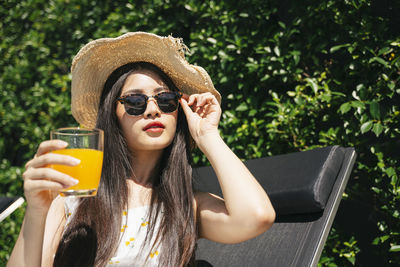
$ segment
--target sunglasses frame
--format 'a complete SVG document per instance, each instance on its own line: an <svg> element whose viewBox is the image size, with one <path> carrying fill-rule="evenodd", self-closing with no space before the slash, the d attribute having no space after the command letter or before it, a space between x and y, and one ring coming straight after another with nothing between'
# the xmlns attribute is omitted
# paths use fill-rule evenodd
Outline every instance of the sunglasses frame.
<svg viewBox="0 0 400 267"><path fill-rule="evenodd" d="M179 100L183 95L184 94L178 91L169 91L165 92L161 92L154 95L149 96L145 94L141 93L134 93L122 96L117 98L116 101L117 101L124 105L125 110L129 116L139 116L143 115L147 108L147 104L150 99L151 98L155 99L155 101L159 109L164 113L171 113L177 110L179 106ZM131 96L136 96L134 95L144 96L145 100L145 106L142 113L141 113L137 115L133 114L129 114L125 105L125 99ZM174 94L177 98L178 102L176 107L177 108L172 111L168 112L163 111L158 102L158 97L163 94L167 94L166 93L170 94Z"/></svg>

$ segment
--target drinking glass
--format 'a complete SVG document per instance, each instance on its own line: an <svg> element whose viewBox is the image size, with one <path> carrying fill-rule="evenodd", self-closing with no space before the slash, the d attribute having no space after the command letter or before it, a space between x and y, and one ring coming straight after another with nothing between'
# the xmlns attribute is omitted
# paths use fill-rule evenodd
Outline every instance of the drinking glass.
<svg viewBox="0 0 400 267"><path fill-rule="evenodd" d="M51 152L71 156L80 160L81 162L75 166L71 166L52 164L51 167L56 170L65 173L78 180L78 184L60 191L60 195L66 197L86 197L95 196L97 193L101 175L103 160L103 154L104 134L102 130L94 128L93 129L77 128L61 128L51 131L51 139L63 140L69 144L65 149L55 150Z"/></svg>

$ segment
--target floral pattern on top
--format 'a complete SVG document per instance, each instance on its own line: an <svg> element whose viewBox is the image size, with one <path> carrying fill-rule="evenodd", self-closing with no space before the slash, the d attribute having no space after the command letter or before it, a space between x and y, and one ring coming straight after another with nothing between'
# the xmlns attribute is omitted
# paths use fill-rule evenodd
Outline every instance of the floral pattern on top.
<svg viewBox="0 0 400 267"><path fill-rule="evenodd" d="M144 266L149 267L158 266L159 262L159 256L162 251L162 246L158 243L153 249L152 246L156 238L151 236L149 244L144 244L145 239L149 226L153 223L155 223L155 231L158 231L160 222L162 216L158 216L157 220L154 222L149 218L149 214L150 206L144 206L142 207L127 209L122 212L121 234L120 243L114 256L108 262L107 266L116 266L121 267L134 266ZM78 203L77 199L67 198L65 202L65 213L68 224L71 219L74 211L77 207Z"/></svg>

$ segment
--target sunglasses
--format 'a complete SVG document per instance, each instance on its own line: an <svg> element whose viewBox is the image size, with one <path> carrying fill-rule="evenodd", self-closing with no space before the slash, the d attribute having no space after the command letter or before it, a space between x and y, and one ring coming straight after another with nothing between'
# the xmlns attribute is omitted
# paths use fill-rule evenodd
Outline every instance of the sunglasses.
<svg viewBox="0 0 400 267"><path fill-rule="evenodd" d="M148 96L144 94L138 93L128 95L120 97L116 100L120 102L120 103L124 105L125 111L130 115L137 116L141 115L146 111L148 101L151 97L155 99L160 110L164 113L169 113L173 112L178 109L179 104L179 100L183 94L179 92L162 92L152 96Z"/></svg>

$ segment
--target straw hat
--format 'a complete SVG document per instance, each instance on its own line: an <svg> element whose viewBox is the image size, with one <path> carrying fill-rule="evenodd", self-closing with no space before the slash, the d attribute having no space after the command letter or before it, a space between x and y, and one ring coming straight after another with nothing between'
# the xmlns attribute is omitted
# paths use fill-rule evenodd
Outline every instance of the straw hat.
<svg viewBox="0 0 400 267"><path fill-rule="evenodd" d="M170 77L179 90L187 94L210 92L221 102L221 96L216 90L208 73L201 67L189 64L185 59L184 53L187 48L183 43L181 39L170 36L166 37L162 37L154 34L143 32L130 32L116 38L102 38L90 42L83 47L73 59L71 70L72 74L71 95L71 102L72 114L77 121L82 125L86 127L95 127L98 109L101 93L105 83L110 74L117 68L126 64L141 61L151 63L157 66Z"/></svg>

